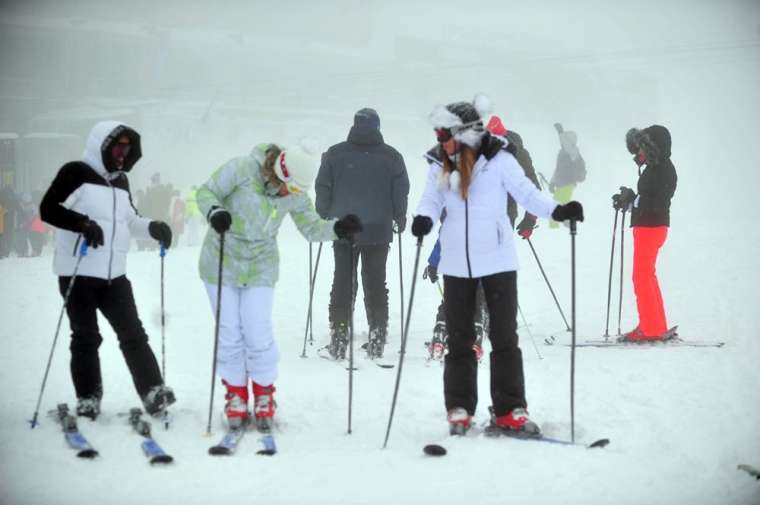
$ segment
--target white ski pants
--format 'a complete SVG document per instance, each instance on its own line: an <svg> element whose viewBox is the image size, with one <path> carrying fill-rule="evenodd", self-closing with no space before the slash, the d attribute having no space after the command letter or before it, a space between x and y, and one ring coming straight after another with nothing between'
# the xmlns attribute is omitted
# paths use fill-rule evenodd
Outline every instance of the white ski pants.
<svg viewBox="0 0 760 505"><path fill-rule="evenodd" d="M266 386L273 384L278 374L279 352L273 336L272 314L273 306L273 287L263 287L237 288L222 285L217 361L217 372L229 385L240 386L247 386L248 378L261 385ZM206 289L210 300L213 313L215 318L218 286L206 283Z"/></svg>

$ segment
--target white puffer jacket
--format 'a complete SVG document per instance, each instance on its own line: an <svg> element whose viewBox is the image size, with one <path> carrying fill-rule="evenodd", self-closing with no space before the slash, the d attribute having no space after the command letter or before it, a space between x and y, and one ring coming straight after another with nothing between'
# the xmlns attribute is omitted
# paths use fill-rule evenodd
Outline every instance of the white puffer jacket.
<svg viewBox="0 0 760 505"><path fill-rule="evenodd" d="M113 121L97 123L89 136L82 161L66 163L59 171L42 201L41 212L43 220L56 227L56 245L54 261L54 272L61 277L73 275L82 239L81 226L86 219L94 220L103 230L104 244L96 249L89 247L86 257L82 258L77 275L107 279L115 278L126 274L126 258L132 234L140 238L150 238L148 227L152 220L139 216L131 201L126 172L108 172L104 166L102 153L110 152L110 145L115 142L114 133L126 133L133 137L133 147L139 155L139 136L123 124Z"/></svg>
<svg viewBox="0 0 760 505"><path fill-rule="evenodd" d="M417 207L416 214L426 216L436 222L441 214L442 209L446 208L446 218L442 225L440 236L441 258L437 271L448 276L478 278L501 272L518 270L518 261L514 244L514 233L509 223L507 213L507 198L510 193L520 205L539 218L549 218L558 204L537 189L531 180L527 178L512 154L501 149L490 161L482 154L475 163L467 201L462 198L456 184L450 184L459 174L454 171L454 177L443 177L443 166L432 162L423 195Z"/></svg>

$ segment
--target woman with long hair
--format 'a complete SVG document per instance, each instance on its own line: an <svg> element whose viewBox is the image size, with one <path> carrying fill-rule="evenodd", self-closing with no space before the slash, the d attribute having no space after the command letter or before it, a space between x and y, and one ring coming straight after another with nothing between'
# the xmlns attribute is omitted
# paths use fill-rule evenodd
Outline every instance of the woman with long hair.
<svg viewBox="0 0 760 505"><path fill-rule="evenodd" d="M583 221L583 206L574 201L562 206L541 193L526 176L514 157L514 147L504 140L493 137L485 130L480 115L471 102L456 102L434 110L430 117L438 142L443 164L431 164L426 186L412 225L412 233L418 237L427 235L444 207L447 215L440 232L441 256L439 271L443 276L449 350L444 363L444 392L447 415L451 434L463 434L470 428L477 404L477 362L473 345L475 341L474 314L477 287L482 284L489 313L491 350L490 356L491 394L495 425L509 433L539 434L540 430L528 417L521 352L518 344L517 325L517 258L512 231L506 212L508 195L512 195L522 207L537 217Z"/></svg>

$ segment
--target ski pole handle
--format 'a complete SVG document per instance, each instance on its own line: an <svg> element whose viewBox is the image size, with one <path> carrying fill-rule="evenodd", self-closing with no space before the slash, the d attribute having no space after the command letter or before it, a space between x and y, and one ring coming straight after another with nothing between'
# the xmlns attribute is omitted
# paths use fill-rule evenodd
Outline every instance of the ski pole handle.
<svg viewBox="0 0 760 505"><path fill-rule="evenodd" d="M80 254L80 256L86 256L88 252L88 247L89 247L86 240L82 240L79 250Z"/></svg>
<svg viewBox="0 0 760 505"><path fill-rule="evenodd" d="M162 257L163 258L166 254L166 250L165 243L162 241L159 242L160 246L160 257Z"/></svg>

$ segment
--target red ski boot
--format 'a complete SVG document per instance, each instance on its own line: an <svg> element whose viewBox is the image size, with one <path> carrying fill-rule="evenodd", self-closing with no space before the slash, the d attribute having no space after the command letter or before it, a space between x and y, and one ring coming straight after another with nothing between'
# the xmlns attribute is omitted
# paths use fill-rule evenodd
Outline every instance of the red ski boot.
<svg viewBox="0 0 760 505"><path fill-rule="evenodd" d="M262 432L267 432L271 430L273 423L273 418L275 413L276 405L273 396L275 389L274 385L262 386L252 381L252 386L254 397L254 412L257 429Z"/></svg>
<svg viewBox="0 0 760 505"><path fill-rule="evenodd" d="M472 417L463 407L458 407L448 410L447 418L449 425L450 435L465 435L468 430L470 429L472 421Z"/></svg>
<svg viewBox="0 0 760 505"><path fill-rule="evenodd" d="M496 416L492 419L494 425L509 435L530 437L540 435L540 429L536 423L530 420L527 410L523 408L519 407L514 409L507 414L502 416Z"/></svg>
<svg viewBox="0 0 760 505"><path fill-rule="evenodd" d="M226 401L224 411L228 423L231 428L237 428L248 422L249 417L249 413L247 409L248 399L249 398L248 391L246 386L234 386L229 384L223 380L223 384L227 391L224 397Z"/></svg>

